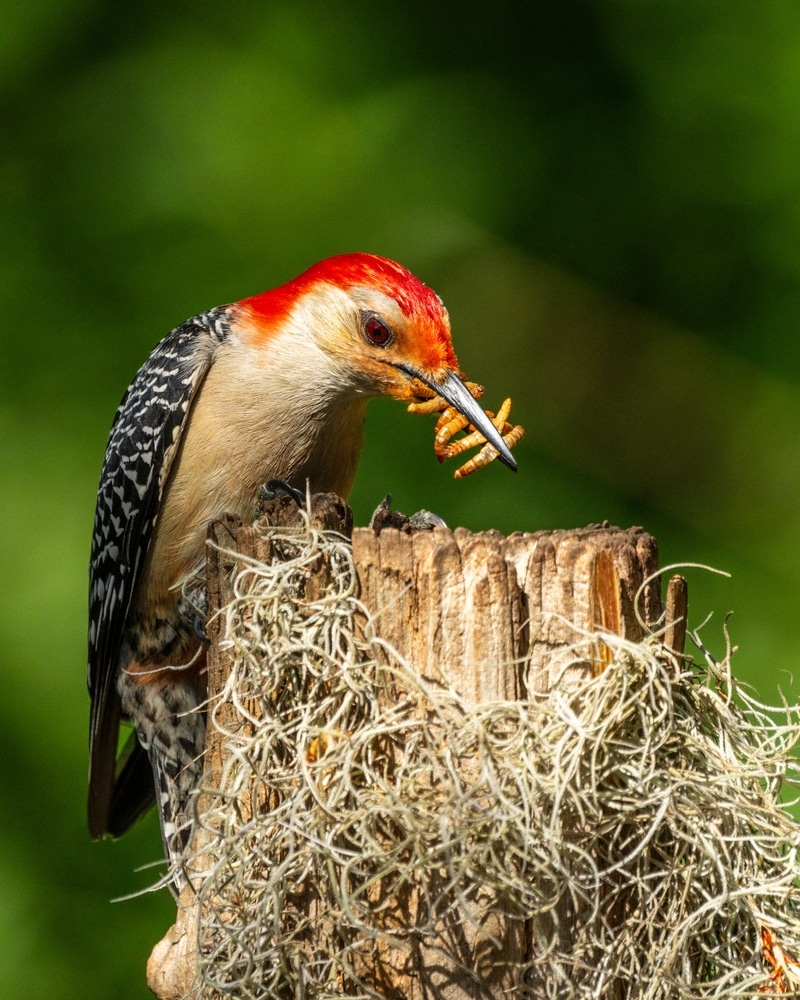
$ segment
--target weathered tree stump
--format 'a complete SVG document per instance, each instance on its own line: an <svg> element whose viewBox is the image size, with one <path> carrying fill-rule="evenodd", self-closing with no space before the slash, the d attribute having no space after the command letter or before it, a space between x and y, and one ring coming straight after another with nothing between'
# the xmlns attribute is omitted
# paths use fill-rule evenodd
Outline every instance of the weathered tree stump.
<svg viewBox="0 0 800 1000"><path fill-rule="evenodd" d="M410 533L390 527L378 533L364 527L353 531L350 510L335 496L312 497L312 525L351 535L361 599L382 639L397 651L419 676L448 685L471 705L518 700L557 686L574 686L599 672L612 659L601 633L611 633L638 643L662 617L656 540L638 527L623 531L606 523L577 530L515 534L507 538L495 531L479 533L441 528ZM390 998L454 1000L470 997L500 998L515 987L510 969L523 963L532 943L524 927L507 928L500 917L492 926L470 927L467 913L460 948L474 964L476 976L470 983L441 960L441 949L421 941L410 947L384 948L365 962L360 973L380 994ZM224 647L224 619L215 613L232 597L231 580L237 563L248 559L271 560L270 539L228 518L211 526L208 571L210 606L208 672L210 697L223 688L229 664ZM161 1000L176 1000L189 992L195 972L197 915L191 887L181 897L177 923L155 949L148 966L148 984ZM679 582L670 585L666 646L682 653L686 595ZM292 500L273 501L265 513L271 524L300 525L300 515ZM207 772L212 778L225 766L226 746L212 729L207 748ZM504 971L493 977L494 966Z"/></svg>
<svg viewBox="0 0 800 1000"><path fill-rule="evenodd" d="M653 626L662 613L658 578L641 587L657 570L657 541L638 527L626 531L603 524L577 530L515 534L507 538L495 531L474 534L466 530L440 528L411 534L389 529L377 534L361 527L353 532L354 557L358 569L362 600L378 622L380 635L423 675L444 670L448 682L473 703L525 697L529 692L548 690L565 671L577 675L587 666L596 671L610 658L606 647L592 633L609 632L637 642L644 637L644 626Z"/></svg>

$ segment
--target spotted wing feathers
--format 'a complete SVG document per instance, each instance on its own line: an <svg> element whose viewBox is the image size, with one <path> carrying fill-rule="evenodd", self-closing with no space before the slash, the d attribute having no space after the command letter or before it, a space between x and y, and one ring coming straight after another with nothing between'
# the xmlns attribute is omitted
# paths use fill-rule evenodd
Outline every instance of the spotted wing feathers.
<svg viewBox="0 0 800 1000"><path fill-rule="evenodd" d="M90 737L89 823L92 837L121 832L110 816L114 794L118 733L121 714L116 682L129 607L151 542L163 492L193 399L212 362L216 347L229 335L229 307L222 307L184 322L159 343L135 377L122 399L112 426L99 486L90 563L88 686L91 698ZM136 754L145 766L145 754Z"/></svg>

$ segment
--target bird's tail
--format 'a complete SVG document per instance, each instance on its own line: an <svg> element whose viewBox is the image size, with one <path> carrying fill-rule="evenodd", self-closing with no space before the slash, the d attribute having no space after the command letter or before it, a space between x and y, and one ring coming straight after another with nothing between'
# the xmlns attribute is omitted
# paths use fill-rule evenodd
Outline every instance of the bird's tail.
<svg viewBox="0 0 800 1000"><path fill-rule="evenodd" d="M194 794L202 779L206 720L193 684L177 684L139 683L129 679L127 684L120 685L124 711L134 718L138 742L149 758L154 780L155 795L168 871L165 880L176 898L186 881L184 869L186 850L192 838Z"/></svg>
<svg viewBox="0 0 800 1000"><path fill-rule="evenodd" d="M178 758L172 753L165 755L151 747L149 754L153 770L156 792L156 800L171 891L177 897L187 880L184 869L187 851L193 835L193 797L202 777L203 767L203 740L205 728L205 718L196 719L192 733L192 740L198 740L190 746L190 740L181 740L181 750L185 752Z"/></svg>

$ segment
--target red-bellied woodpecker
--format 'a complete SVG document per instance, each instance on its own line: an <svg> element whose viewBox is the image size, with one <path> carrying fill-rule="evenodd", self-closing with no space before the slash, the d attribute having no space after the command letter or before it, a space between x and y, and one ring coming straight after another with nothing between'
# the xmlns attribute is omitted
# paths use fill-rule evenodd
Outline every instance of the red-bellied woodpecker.
<svg viewBox="0 0 800 1000"><path fill-rule="evenodd" d="M513 470L517 465L497 429L464 385L452 345L447 312L438 296L398 263L359 252L322 261L288 283L263 294L195 316L176 328L156 347L125 393L112 426L99 486L90 567L89 692L91 696L89 822L91 836L120 835L156 801L173 881L181 881L176 864L190 831L189 799L201 775L205 732L203 654L195 604L182 585L204 566L207 525L227 511L252 519L261 484L277 477L300 489L350 494L361 447L365 409L369 399L382 394L412 402L414 384L424 383L469 419ZM132 719L136 737L117 761L120 720Z"/></svg>

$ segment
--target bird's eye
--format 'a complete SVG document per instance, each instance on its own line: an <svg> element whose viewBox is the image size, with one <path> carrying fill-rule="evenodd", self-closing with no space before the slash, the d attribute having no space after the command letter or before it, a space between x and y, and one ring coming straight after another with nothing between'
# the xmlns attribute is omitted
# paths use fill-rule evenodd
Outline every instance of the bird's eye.
<svg viewBox="0 0 800 1000"><path fill-rule="evenodd" d="M393 339L393 334L390 328L382 321L374 316L367 316L364 322L364 334L368 342L376 346L384 347L389 345Z"/></svg>

